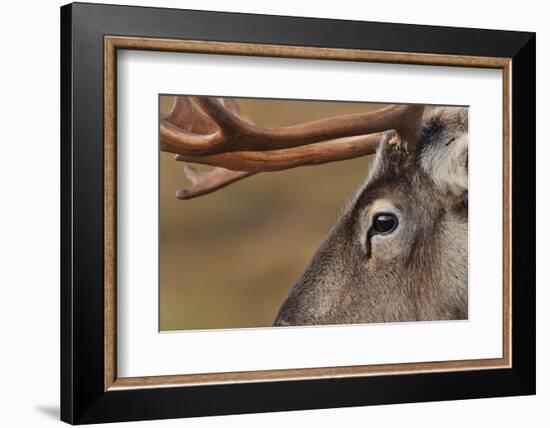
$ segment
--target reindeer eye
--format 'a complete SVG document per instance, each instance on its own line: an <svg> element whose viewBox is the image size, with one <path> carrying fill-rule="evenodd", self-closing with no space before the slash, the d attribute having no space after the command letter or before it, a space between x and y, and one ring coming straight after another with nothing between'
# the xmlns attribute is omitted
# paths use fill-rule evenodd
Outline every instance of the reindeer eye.
<svg viewBox="0 0 550 428"><path fill-rule="evenodd" d="M387 234L393 231L397 227L398 223L398 219L394 214L388 213L382 213L375 215L373 222L373 232L380 234Z"/></svg>

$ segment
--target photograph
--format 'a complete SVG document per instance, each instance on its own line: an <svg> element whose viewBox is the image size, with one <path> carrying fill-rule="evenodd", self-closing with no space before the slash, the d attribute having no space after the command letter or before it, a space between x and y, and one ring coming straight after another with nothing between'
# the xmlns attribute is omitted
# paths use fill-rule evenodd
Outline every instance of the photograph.
<svg viewBox="0 0 550 428"><path fill-rule="evenodd" d="M160 331L312 326L468 320L468 106L400 104L292 99L272 99L170 94L160 94L159 99L159 309Z"/></svg>
<svg viewBox="0 0 550 428"><path fill-rule="evenodd" d="M516 26L475 16L449 22L387 15L321 16L225 11L78 3L60 9L60 122L50 126L60 129L60 324L55 326L59 337L60 420L73 424L153 420L384 405L424 402L446 414L442 401L533 395L536 391L536 201L535 188L536 34ZM477 400L486 414L502 414L502 408L485 409L489 400Z"/></svg>

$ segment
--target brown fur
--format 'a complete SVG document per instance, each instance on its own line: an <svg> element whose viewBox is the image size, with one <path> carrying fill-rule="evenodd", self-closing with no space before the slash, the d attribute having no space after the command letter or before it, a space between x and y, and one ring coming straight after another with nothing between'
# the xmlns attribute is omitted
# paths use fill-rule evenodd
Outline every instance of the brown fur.
<svg viewBox="0 0 550 428"><path fill-rule="evenodd" d="M395 148L386 140L379 147L371 173L338 222L313 257L305 271L290 291L277 316L274 325L309 325L466 319L468 315L467 291L468 265L467 144L467 110L463 108L429 109L424 116L423 134L413 152L408 154ZM399 218L399 226L391 234L369 236L373 214L381 211L394 213Z"/></svg>

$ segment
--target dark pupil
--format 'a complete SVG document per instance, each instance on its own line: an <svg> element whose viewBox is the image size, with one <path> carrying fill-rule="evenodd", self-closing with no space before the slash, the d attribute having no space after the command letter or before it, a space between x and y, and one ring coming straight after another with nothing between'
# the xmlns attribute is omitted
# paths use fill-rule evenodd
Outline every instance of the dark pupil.
<svg viewBox="0 0 550 428"><path fill-rule="evenodd" d="M378 233L388 233L392 231L396 228L397 224L397 218L392 214L379 214L375 217L374 224L374 230Z"/></svg>

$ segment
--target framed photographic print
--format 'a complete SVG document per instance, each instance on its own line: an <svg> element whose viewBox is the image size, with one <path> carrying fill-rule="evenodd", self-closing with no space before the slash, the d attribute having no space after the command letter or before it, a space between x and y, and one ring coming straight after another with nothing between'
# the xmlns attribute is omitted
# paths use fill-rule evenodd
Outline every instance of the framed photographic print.
<svg viewBox="0 0 550 428"><path fill-rule="evenodd" d="M535 35L531 33L76 3L61 8L62 160L61 420L75 424L535 394Z"/></svg>

